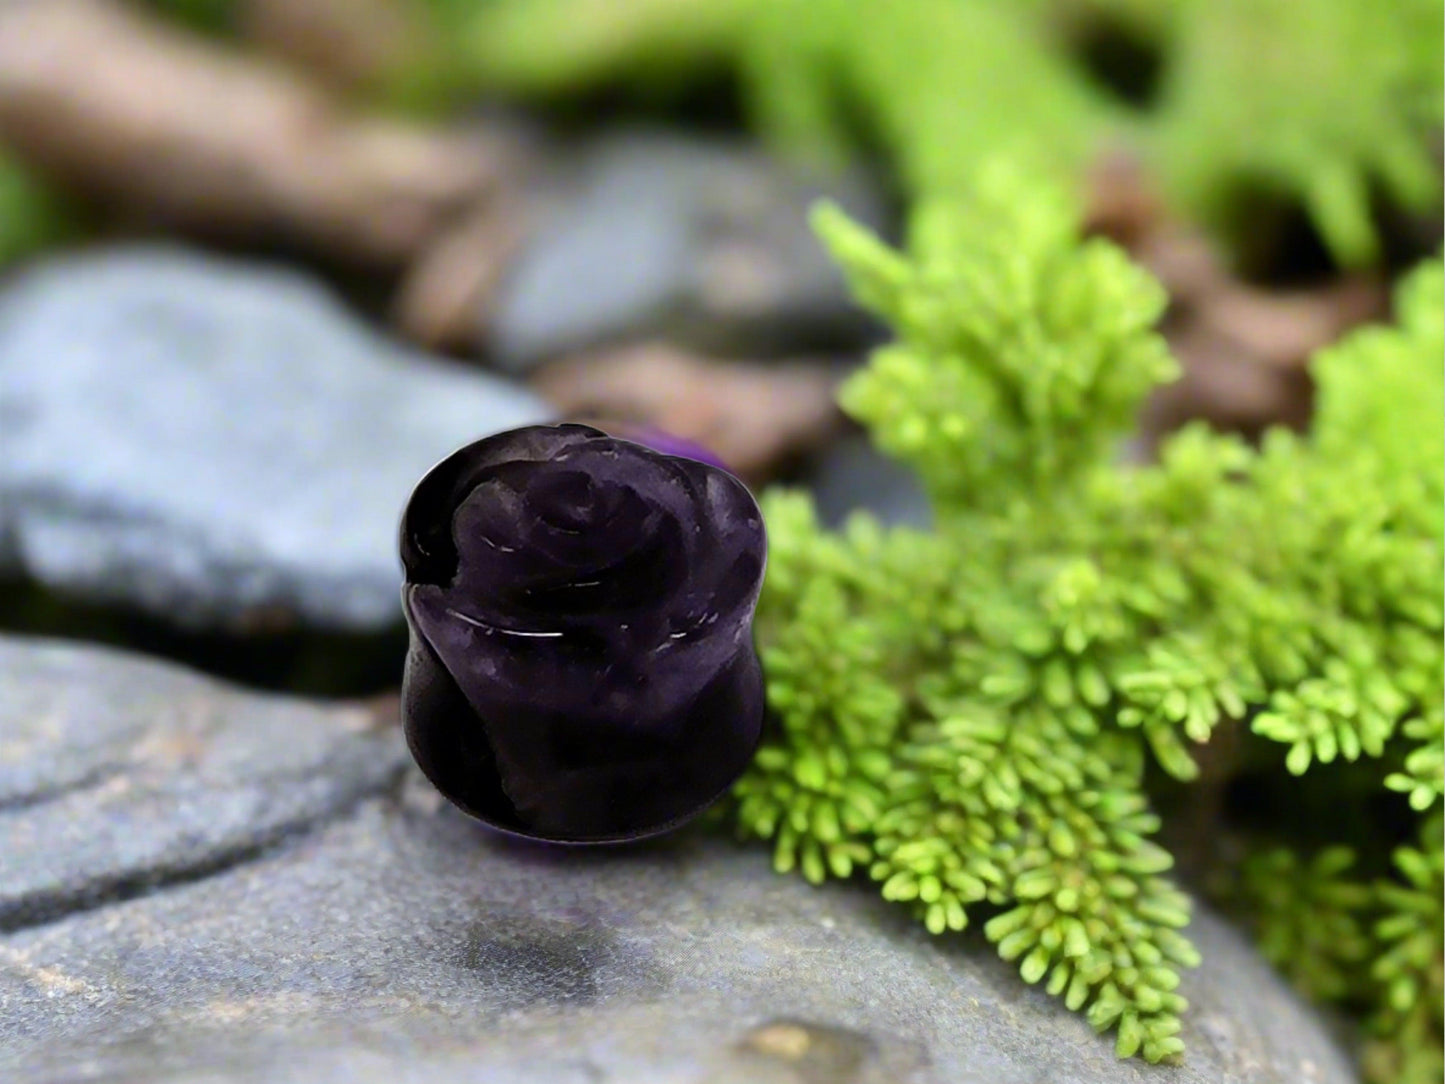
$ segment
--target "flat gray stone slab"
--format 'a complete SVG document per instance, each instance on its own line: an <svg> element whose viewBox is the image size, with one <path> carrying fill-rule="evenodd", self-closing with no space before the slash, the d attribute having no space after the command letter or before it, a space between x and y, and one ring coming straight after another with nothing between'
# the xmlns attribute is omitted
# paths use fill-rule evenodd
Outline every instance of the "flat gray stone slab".
<svg viewBox="0 0 1445 1084"><path fill-rule="evenodd" d="M129 604L181 624L244 627L262 614L333 630L370 631L400 620L396 525L409 490L429 467L458 446L492 432L548 419L549 408L530 393L500 378L430 358L388 340L360 323L322 286L299 273L166 247L142 246L58 258L22 275L0 295L0 571L21 571L46 585L86 600Z"/></svg>
<svg viewBox="0 0 1445 1084"><path fill-rule="evenodd" d="M192 732L190 718L209 712L208 746L257 747L242 756L173 758L139 794L228 793L228 764L244 776L266 775L280 794L304 777L331 776L334 795L255 848L125 899L75 896L71 911L0 936L0 1077L13 1084L80 1080L201 1084L596 1084L905 1084L1247 1084L1344 1084L1355 1078L1322 1027L1232 929L1202 913L1192 930L1206 963L1186 978L1188 1062L1174 1069L1120 1061L1082 1019L1022 980L976 935L936 940L866 885L810 886L770 872L767 853L693 832L645 846L594 851L519 845L492 835L442 804L413 772L394 786L400 739L359 726L354 712L237 694L177 671L80 648L0 640L0 747L11 792L31 795L21 817L114 784L62 772L56 751L74 742L84 763L87 730L161 748ZM81 850L74 871L83 880L96 852L82 841L88 833L119 839L130 807L118 797L54 842ZM16 833L0 827L0 867L8 890ZM127 730L109 717L137 715L149 703L150 727Z"/></svg>

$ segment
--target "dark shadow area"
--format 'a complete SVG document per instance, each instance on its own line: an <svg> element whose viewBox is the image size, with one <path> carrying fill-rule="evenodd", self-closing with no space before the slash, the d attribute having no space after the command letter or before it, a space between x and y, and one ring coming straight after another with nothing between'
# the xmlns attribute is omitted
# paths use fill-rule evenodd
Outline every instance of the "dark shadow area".
<svg viewBox="0 0 1445 1084"><path fill-rule="evenodd" d="M304 631L259 632L246 635L173 628L158 619L118 607L72 601L23 580L0 580L0 631L96 642L168 659L245 686L323 697L350 698L367 696L399 686L406 647L405 626L399 622L394 628L371 634Z"/></svg>
<svg viewBox="0 0 1445 1084"><path fill-rule="evenodd" d="M1304 851L1342 843L1353 847L1359 858L1360 873L1382 876L1391 866L1391 855L1397 846L1414 842L1418 832L1418 817L1410 809L1404 795L1384 789L1383 777L1398 767L1391 748L1383 758L1363 758L1353 763L1312 764L1302 777L1288 776L1283 766L1288 747L1280 744L1276 764L1254 763L1229 782L1223 794L1222 811L1224 824L1257 838L1290 841Z"/></svg>
<svg viewBox="0 0 1445 1084"><path fill-rule="evenodd" d="M581 136L608 125L627 126L650 123L683 124L693 132L743 135L747 121L736 71L720 63L700 70L660 72L646 84L605 83L585 88L570 88L531 105L545 115L558 136Z"/></svg>
<svg viewBox="0 0 1445 1084"><path fill-rule="evenodd" d="M1124 104L1142 112L1155 105L1165 64L1164 54L1158 43L1151 40L1137 28L1118 18L1098 13L1073 29L1070 45L1075 59L1083 67L1090 79Z"/></svg>
<svg viewBox="0 0 1445 1084"><path fill-rule="evenodd" d="M1228 239L1234 255L1234 268L1246 282L1279 288L1307 288L1336 281L1344 270L1330 251L1310 213L1300 201L1282 194L1269 181L1243 179L1223 203L1229 209L1228 220L1222 224L1222 235ZM1380 250L1377 272L1388 280L1439 252L1442 218L1408 211L1374 185L1370 194L1370 217L1379 238Z"/></svg>

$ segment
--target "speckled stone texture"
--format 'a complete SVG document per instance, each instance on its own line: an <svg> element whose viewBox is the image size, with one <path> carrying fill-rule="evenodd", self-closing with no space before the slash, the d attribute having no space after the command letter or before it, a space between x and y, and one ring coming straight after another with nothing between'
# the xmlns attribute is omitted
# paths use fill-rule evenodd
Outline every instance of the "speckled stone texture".
<svg viewBox="0 0 1445 1084"><path fill-rule="evenodd" d="M1320 1025L1230 928L1202 913L1191 930L1206 963L1186 977L1188 1062L1175 1069L1114 1060L1111 1043L1016 974L977 935L935 939L865 885L813 887L772 873L765 850L728 844L700 829L646 845L593 852L506 841L451 810L404 762L398 733L359 710L239 694L175 669L93 649L0 638L0 907L0 1078L12 1084L183 1082L187 1084L907 1084L1347 1084L1355 1077Z"/></svg>

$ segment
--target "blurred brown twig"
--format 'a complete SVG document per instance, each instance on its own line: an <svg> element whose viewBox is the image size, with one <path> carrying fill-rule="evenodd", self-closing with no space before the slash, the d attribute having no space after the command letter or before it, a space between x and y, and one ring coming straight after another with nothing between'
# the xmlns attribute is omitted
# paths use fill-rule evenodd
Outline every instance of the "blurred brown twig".
<svg viewBox="0 0 1445 1084"><path fill-rule="evenodd" d="M506 145L494 134L481 130L436 128L353 113L320 84L262 59L237 53L110 0L47 0L43 3L0 4L0 141L26 161L98 203L190 232L229 238L286 240L346 261L381 267L404 266L454 218L500 187L510 165Z"/></svg>

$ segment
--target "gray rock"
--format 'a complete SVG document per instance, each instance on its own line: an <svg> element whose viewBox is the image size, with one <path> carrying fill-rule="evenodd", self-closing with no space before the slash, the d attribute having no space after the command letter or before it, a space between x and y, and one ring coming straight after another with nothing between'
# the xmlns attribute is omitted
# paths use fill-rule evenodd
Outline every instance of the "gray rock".
<svg viewBox="0 0 1445 1084"><path fill-rule="evenodd" d="M548 182L551 208L523 248L497 299L489 321L489 342L502 365L520 371L565 352L626 336L664 335L683 344L742 356L863 333L870 325L850 301L841 276L808 226L808 207L824 193L876 226L884 217L877 198L857 177L837 177L824 190L792 175L758 151L738 143L650 130L626 130L602 136Z"/></svg>
<svg viewBox="0 0 1445 1084"><path fill-rule="evenodd" d="M932 525L933 516L926 492L911 469L877 451L865 435L855 434L838 441L819 455L807 477L821 521L830 526L838 526L854 511L868 512L885 524L923 528Z"/></svg>
<svg viewBox="0 0 1445 1084"><path fill-rule="evenodd" d="M296 700L218 692L216 683L174 668L111 652L0 638L0 884L0 930L24 926L198 876L260 853L289 834L336 815L398 780L407 759L389 734L377 734L371 714L356 708L325 714Z"/></svg>
<svg viewBox="0 0 1445 1084"><path fill-rule="evenodd" d="M1188 1062L1178 1069L1115 1061L1110 1043L1018 975L977 937L936 939L865 885L810 886L772 873L765 850L731 845L698 831L635 848L584 850L508 843L452 811L412 773L394 787L400 738L360 727L353 712L234 693L176 670L88 649L0 640L0 756L8 809L0 823L0 892L33 896L31 824L53 832L55 874L85 888L60 893L65 905L18 912L0 943L0 1077L12 1084L87 1080L184 1084L597 1084L1039 1084L1336 1084L1355 1078L1320 1026L1232 929L1202 913L1191 930L1207 962L1186 978ZM168 804L178 827L154 852L169 856L153 878L147 854L114 859L97 840L125 850L127 833L162 834ZM239 794L270 827L245 837Z"/></svg>
<svg viewBox="0 0 1445 1084"><path fill-rule="evenodd" d="M325 629L365 631L399 620L399 567L394 536L402 505L420 474L455 447L490 432L547 418L545 404L506 381L418 355L379 336L352 318L324 288L299 274L166 248L134 247L58 259L21 277L0 296L0 573L15 567L51 587L91 600L129 604L187 624L243 625L259 614L281 613Z"/></svg>

